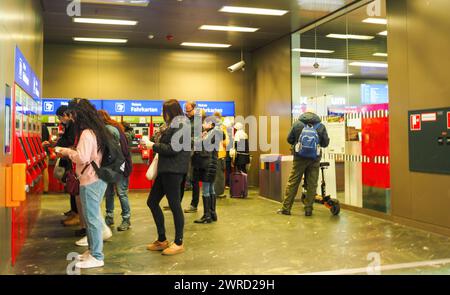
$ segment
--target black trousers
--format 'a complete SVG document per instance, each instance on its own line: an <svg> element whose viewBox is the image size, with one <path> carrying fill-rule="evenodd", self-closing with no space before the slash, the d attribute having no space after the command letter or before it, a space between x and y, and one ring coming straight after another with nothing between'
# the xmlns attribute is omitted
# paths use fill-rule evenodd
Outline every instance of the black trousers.
<svg viewBox="0 0 450 295"><path fill-rule="evenodd" d="M166 239L165 231L164 214L159 204L163 197L166 196L168 200L171 211L173 215L175 227L175 244L181 245L183 241L184 221L184 216L181 204L181 192L180 187L186 175L180 174L174 174L168 173L158 175L155 181L147 201L147 204L150 209L157 227L158 235L158 240Z"/></svg>
<svg viewBox="0 0 450 295"><path fill-rule="evenodd" d="M71 211L78 214L77 206L76 201L76 196L71 195L70 198L70 205Z"/></svg>
<svg viewBox="0 0 450 295"><path fill-rule="evenodd" d="M191 206L197 208L199 203L200 198L200 188L199 181L194 178L191 183L192 183L192 197Z"/></svg>

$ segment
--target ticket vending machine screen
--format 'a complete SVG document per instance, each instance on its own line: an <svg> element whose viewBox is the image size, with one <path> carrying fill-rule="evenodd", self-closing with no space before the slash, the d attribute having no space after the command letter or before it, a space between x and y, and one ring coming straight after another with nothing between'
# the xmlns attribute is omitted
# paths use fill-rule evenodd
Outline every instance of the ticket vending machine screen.
<svg viewBox="0 0 450 295"><path fill-rule="evenodd" d="M18 138L23 152L27 161L31 159L30 158L25 147L24 142L23 144L23 140L22 138Z"/></svg>

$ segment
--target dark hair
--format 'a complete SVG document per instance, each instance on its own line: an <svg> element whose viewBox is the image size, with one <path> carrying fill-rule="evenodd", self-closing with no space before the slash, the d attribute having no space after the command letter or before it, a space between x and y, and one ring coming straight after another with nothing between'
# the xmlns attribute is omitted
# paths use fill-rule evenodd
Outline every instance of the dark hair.
<svg viewBox="0 0 450 295"><path fill-rule="evenodd" d="M106 142L112 138L112 137L106 128L106 126L98 114L96 108L86 99L78 99L76 98L69 103L68 111L74 121L74 127L77 135L80 136L83 131L87 129L93 131L96 137L98 150L103 153L105 149Z"/></svg>
<svg viewBox="0 0 450 295"><path fill-rule="evenodd" d="M180 116L184 116L183 110L182 110L181 106L177 100L173 99L166 101L163 106L163 117L167 124L170 124L175 117Z"/></svg>
<svg viewBox="0 0 450 295"><path fill-rule="evenodd" d="M119 129L120 132L123 133L125 132L123 125L116 121L111 118L109 114L106 110L98 110L98 114L105 124L113 126Z"/></svg>
<svg viewBox="0 0 450 295"><path fill-rule="evenodd" d="M123 122L121 123L123 127L126 132L129 131L133 131L133 129L129 123L127 122Z"/></svg>
<svg viewBox="0 0 450 295"><path fill-rule="evenodd" d="M56 115L60 117L63 117L68 109L68 106L63 105L59 107L56 112Z"/></svg>

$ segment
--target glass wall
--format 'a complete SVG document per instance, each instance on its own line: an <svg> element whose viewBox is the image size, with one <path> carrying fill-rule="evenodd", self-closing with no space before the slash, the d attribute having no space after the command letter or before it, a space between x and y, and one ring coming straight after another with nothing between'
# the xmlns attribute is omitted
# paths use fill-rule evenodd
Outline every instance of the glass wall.
<svg viewBox="0 0 450 295"><path fill-rule="evenodd" d="M359 7L355 7L326 22L315 25L306 30L292 34L293 93L292 112L294 122L303 112L312 111L318 114L327 127L331 142L329 147L324 150L324 161L330 162L330 167L326 173L327 192L337 198L344 204L389 213L390 209L390 197L388 108L389 104L387 68L387 25L385 1L377 0Z"/></svg>

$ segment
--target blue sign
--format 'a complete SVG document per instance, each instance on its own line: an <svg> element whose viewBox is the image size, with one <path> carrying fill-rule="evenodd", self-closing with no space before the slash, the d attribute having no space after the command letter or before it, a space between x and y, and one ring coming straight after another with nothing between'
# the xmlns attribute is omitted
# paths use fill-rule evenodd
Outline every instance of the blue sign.
<svg viewBox="0 0 450 295"><path fill-rule="evenodd" d="M361 87L361 100L362 104L375 104L388 103L389 101L388 96L389 98L388 91L388 85L384 84L362 84Z"/></svg>
<svg viewBox="0 0 450 295"><path fill-rule="evenodd" d="M37 76L33 71L30 65L27 61L25 57L18 47L16 47L15 56L15 82L28 94L34 99L37 100L41 97L41 83Z"/></svg>
<svg viewBox="0 0 450 295"><path fill-rule="evenodd" d="M64 106L68 106L68 105L71 100L72 99L52 99L44 98L42 101L42 115L56 115L56 113L59 107ZM95 109L99 110L103 108L103 101L101 100L88 100L97 108Z"/></svg>
<svg viewBox="0 0 450 295"><path fill-rule="evenodd" d="M197 108L205 110L207 116L212 116L215 112L219 112L223 117L234 116L235 116L235 102L221 102L213 101L215 102L207 101L197 101ZM184 111L184 106L186 102L187 101L180 101L182 107Z"/></svg>
<svg viewBox="0 0 450 295"><path fill-rule="evenodd" d="M121 101L113 100L108 101L104 100L103 103L103 109L107 111L111 116L162 116L162 101L150 101L120 100Z"/></svg>

